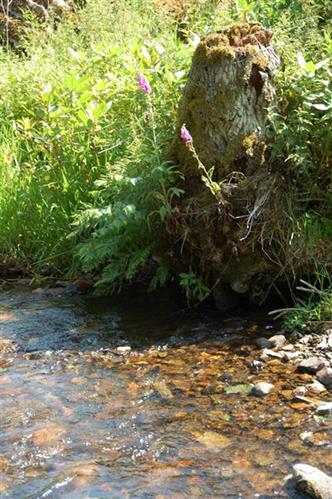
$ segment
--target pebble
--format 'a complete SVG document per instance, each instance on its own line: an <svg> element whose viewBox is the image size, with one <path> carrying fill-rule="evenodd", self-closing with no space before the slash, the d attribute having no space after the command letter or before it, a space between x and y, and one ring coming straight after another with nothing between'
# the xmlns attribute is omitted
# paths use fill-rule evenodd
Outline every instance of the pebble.
<svg viewBox="0 0 332 499"><path fill-rule="evenodd" d="M272 343L265 337L259 337L261 338L257 338L255 342L258 347L262 349L269 348L273 347L272 346Z"/></svg>
<svg viewBox="0 0 332 499"><path fill-rule="evenodd" d="M303 360L299 365L298 363L297 370L298 372L305 373L314 374L325 366L325 362L324 360L317 357L310 357L310 358Z"/></svg>
<svg viewBox="0 0 332 499"><path fill-rule="evenodd" d="M269 349L264 349L260 357L260 360L264 362L268 360L272 357L272 358L283 359L283 354Z"/></svg>
<svg viewBox="0 0 332 499"><path fill-rule="evenodd" d="M317 373L317 377L320 382L327 387L331 389L332 389L332 368L328 367L324 367L324 368L318 371Z"/></svg>
<svg viewBox="0 0 332 499"><path fill-rule="evenodd" d="M120 346L116 348L116 351L121 354L125 354L130 352L131 351L131 347L129 346Z"/></svg>
<svg viewBox="0 0 332 499"><path fill-rule="evenodd" d="M251 391L251 394L258 396L265 396L269 394L274 388L274 385L270 383L266 382L260 382L256 384L255 384Z"/></svg>
<svg viewBox="0 0 332 499"><path fill-rule="evenodd" d="M285 336L281 334L277 334L269 338L269 341L273 348L281 348L285 345L287 341Z"/></svg>
<svg viewBox="0 0 332 499"><path fill-rule="evenodd" d="M318 381L316 380L315 380L310 384L308 384L306 388L311 392L315 394L319 394L325 391L326 391L326 389L324 385Z"/></svg>
<svg viewBox="0 0 332 499"><path fill-rule="evenodd" d="M332 402L322 402L324 403L320 403L317 408L316 411L318 415L327 415L331 414L332 416Z"/></svg>
<svg viewBox="0 0 332 499"><path fill-rule="evenodd" d="M308 390L307 387L303 386L299 386L294 390L294 394L297 396L302 396L306 395Z"/></svg>
<svg viewBox="0 0 332 499"><path fill-rule="evenodd" d="M289 361L296 359L300 356L300 354L299 352L295 352L283 351L283 358L284 360Z"/></svg>

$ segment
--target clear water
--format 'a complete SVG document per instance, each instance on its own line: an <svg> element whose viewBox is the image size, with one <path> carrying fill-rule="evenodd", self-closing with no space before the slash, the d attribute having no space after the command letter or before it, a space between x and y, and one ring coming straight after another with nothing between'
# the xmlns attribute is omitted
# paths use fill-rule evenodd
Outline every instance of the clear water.
<svg viewBox="0 0 332 499"><path fill-rule="evenodd" d="M284 488L284 481L295 462L307 462L328 472L332 465L331 440L331 421L316 417L310 405L294 401L292 389L305 382L290 365L276 359L259 372L251 364L258 352L252 341L257 336L267 335L266 328L271 326L256 318L246 320L231 318L225 320L218 314L206 316L196 311L178 312L174 302L142 297L115 302L82 299L49 292L14 291L3 293L0 298L0 497L21 498L101 498L264 497L300 497L290 488ZM275 384L275 391L264 399L248 395L248 383L265 380ZM130 345L130 353L117 348ZM311 432L310 438L303 438L303 432Z"/></svg>

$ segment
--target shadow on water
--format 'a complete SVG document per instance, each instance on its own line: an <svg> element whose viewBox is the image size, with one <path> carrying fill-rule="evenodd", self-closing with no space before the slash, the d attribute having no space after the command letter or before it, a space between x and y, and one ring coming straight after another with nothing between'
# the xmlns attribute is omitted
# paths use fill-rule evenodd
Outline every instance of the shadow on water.
<svg viewBox="0 0 332 499"><path fill-rule="evenodd" d="M301 381L290 366L277 359L260 371L256 366L257 350L254 344L255 337L275 333L278 326L264 321L264 316L247 311L245 319L223 316L210 310L187 310L177 295L129 295L116 299L103 300L71 296L65 291L19 290L4 292L0 298L0 497L27 498L50 497L54 498L201 497L301 497L291 489L283 489L284 480L295 462L303 459L326 470L331 463L328 422L317 420L308 405L293 403L292 391ZM251 387L256 381L270 381L276 389L262 400L249 394ZM315 436L309 443L301 436L304 430Z"/></svg>

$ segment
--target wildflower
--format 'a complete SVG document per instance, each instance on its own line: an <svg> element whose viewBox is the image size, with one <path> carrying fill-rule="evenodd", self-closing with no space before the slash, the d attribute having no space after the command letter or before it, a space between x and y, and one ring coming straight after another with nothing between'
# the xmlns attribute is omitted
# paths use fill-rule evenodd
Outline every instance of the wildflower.
<svg viewBox="0 0 332 499"><path fill-rule="evenodd" d="M181 128L180 137L184 142L192 142L192 137L185 124L183 124Z"/></svg>
<svg viewBox="0 0 332 499"><path fill-rule="evenodd" d="M150 94L152 90L150 85L148 81L144 75L140 72L137 75L137 80L140 88L144 93L149 94Z"/></svg>

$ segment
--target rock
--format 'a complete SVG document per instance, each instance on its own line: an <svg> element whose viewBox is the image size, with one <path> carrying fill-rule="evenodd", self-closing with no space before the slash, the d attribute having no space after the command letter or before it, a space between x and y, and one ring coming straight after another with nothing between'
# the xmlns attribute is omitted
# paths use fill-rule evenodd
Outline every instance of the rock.
<svg viewBox="0 0 332 499"><path fill-rule="evenodd" d="M52 423L48 423L44 428L34 431L32 435L32 441L35 446L41 446L54 445L63 437L66 432L64 428L56 425Z"/></svg>
<svg viewBox="0 0 332 499"><path fill-rule="evenodd" d="M156 392L164 399L169 399L173 398L173 394L168 386L165 381L156 381L153 383L153 387Z"/></svg>
<svg viewBox="0 0 332 499"><path fill-rule="evenodd" d="M311 392L315 394L319 394L325 391L326 391L326 389L323 384L316 380L315 380L310 384L308 384L306 388Z"/></svg>
<svg viewBox="0 0 332 499"><path fill-rule="evenodd" d="M284 360L289 361L296 359L300 356L300 354L299 352L295 352L283 351L283 358Z"/></svg>
<svg viewBox="0 0 332 499"><path fill-rule="evenodd" d="M332 351L332 332L330 332L329 337L328 335L328 339L327 341L329 349L331 349ZM330 331L332 330L328 330Z"/></svg>
<svg viewBox="0 0 332 499"><path fill-rule="evenodd" d="M299 491L313 498L320 499L332 499L332 478L318 469L306 464L297 464L293 466L293 476L295 484Z"/></svg>
<svg viewBox="0 0 332 499"><path fill-rule="evenodd" d="M265 337L260 337L255 340L256 345L260 348L263 349L267 348L268 349L272 347L272 343Z"/></svg>
<svg viewBox="0 0 332 499"><path fill-rule="evenodd" d="M129 346L120 346L116 348L117 353L124 354L126 354L130 352L131 351L131 347Z"/></svg>
<svg viewBox="0 0 332 499"><path fill-rule="evenodd" d="M269 341L273 348L281 348L285 345L287 341L284 335L280 334L278 334L269 338Z"/></svg>
<svg viewBox="0 0 332 499"><path fill-rule="evenodd" d="M201 434L199 433L195 433L196 440L209 449L217 451L226 447L231 444L230 438L220 433L212 431L207 431Z"/></svg>
<svg viewBox="0 0 332 499"><path fill-rule="evenodd" d="M264 365L265 364L261 361L253 360L254 361L250 362L250 367L251 367L258 371L262 369L263 369Z"/></svg>
<svg viewBox="0 0 332 499"><path fill-rule="evenodd" d="M238 294L227 284L220 283L213 291L213 296L216 308L220 311L224 312L230 310L239 305L239 301L240 299Z"/></svg>
<svg viewBox="0 0 332 499"><path fill-rule="evenodd" d="M282 349L284 351L293 351L295 348L293 344L289 344L285 345Z"/></svg>
<svg viewBox="0 0 332 499"><path fill-rule="evenodd" d="M332 415L332 402L323 402L319 404L316 410L317 414L320 415Z"/></svg>
<svg viewBox="0 0 332 499"><path fill-rule="evenodd" d="M272 350L266 349L264 349L260 357L260 360L265 362L266 361L270 359L268 358L272 358L283 359L283 354Z"/></svg>
<svg viewBox="0 0 332 499"><path fill-rule="evenodd" d="M294 394L297 396L304 396L306 395L308 390L307 389L307 388L303 386L299 386L294 390Z"/></svg>
<svg viewBox="0 0 332 499"><path fill-rule="evenodd" d="M328 367L324 367L324 368L318 371L317 373L317 377L320 382L324 385L331 389L332 389L332 368Z"/></svg>
<svg viewBox="0 0 332 499"><path fill-rule="evenodd" d="M297 367L297 371L303 373L305 373L314 374L325 366L325 362L324 360L317 357L310 357L310 358L303 360Z"/></svg>
<svg viewBox="0 0 332 499"><path fill-rule="evenodd" d="M260 382L256 384L255 384L251 391L252 396L253 395L260 396L265 396L269 394L274 388L274 385L270 383L266 382Z"/></svg>

